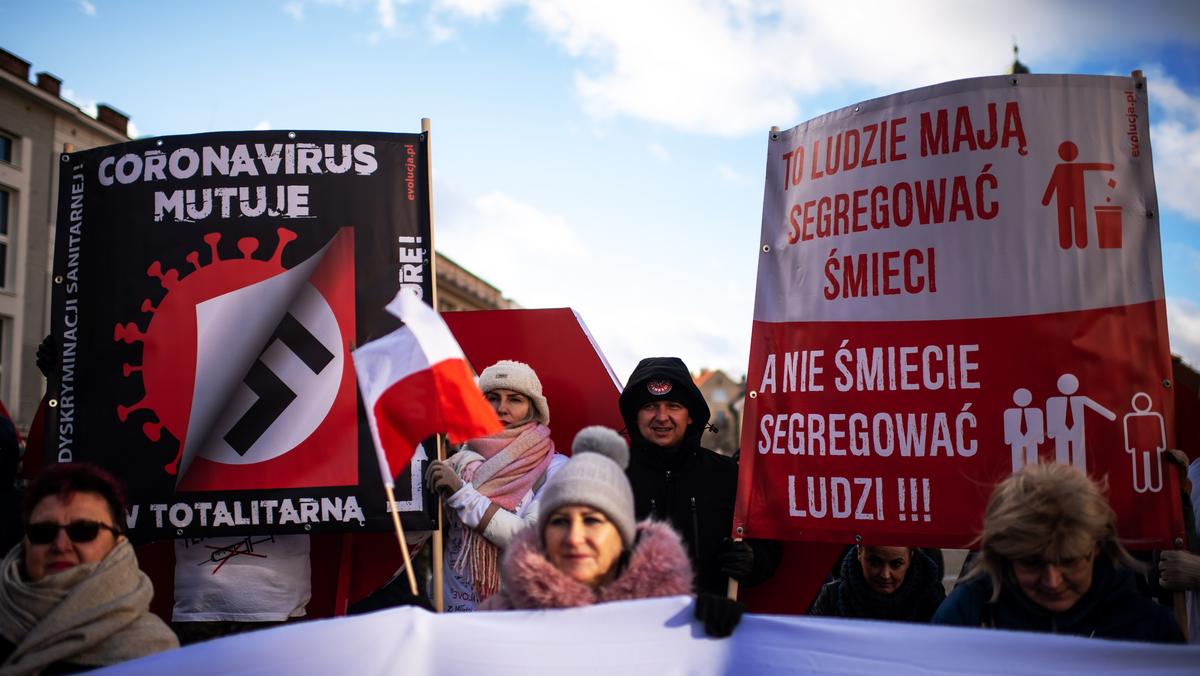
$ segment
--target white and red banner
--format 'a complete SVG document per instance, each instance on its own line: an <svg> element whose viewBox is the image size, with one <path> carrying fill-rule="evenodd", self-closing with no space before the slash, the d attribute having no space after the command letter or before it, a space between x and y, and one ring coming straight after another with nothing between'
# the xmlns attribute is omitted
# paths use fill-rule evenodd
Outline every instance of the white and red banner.
<svg viewBox="0 0 1200 676"><path fill-rule="evenodd" d="M386 308L405 323L403 327L354 351L352 355L384 484L393 485L394 468L407 466L423 439L446 432L453 444L499 432L503 427L476 384L474 376L461 349L443 320L413 291L402 289Z"/></svg>
<svg viewBox="0 0 1200 676"><path fill-rule="evenodd" d="M1172 440L1171 364L1166 328L1157 206L1149 145L1145 80L1127 77L1020 75L956 81L876 99L836 111L770 137L760 257L742 447L742 469L736 525L754 537L960 547L976 536L992 485L1028 463L1067 462L1107 481L1121 536L1136 546L1166 546L1182 529L1177 483L1161 459Z"/></svg>

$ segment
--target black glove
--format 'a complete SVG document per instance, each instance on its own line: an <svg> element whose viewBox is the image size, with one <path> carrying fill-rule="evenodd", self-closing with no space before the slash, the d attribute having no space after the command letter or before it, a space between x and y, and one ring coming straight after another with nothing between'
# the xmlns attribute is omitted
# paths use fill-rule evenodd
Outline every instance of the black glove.
<svg viewBox="0 0 1200 676"><path fill-rule="evenodd" d="M754 552L750 545L743 541L735 541L727 537L723 540L720 551L716 554L715 559L720 571L727 576L742 582L753 572L754 564Z"/></svg>
<svg viewBox="0 0 1200 676"><path fill-rule="evenodd" d="M36 365L42 374L46 379L50 379L53 374L57 372L58 366L58 352L56 342L52 335L47 335L39 346L36 352Z"/></svg>
<svg viewBox="0 0 1200 676"><path fill-rule="evenodd" d="M719 595L703 592L696 597L695 612L695 617L704 624L705 633L710 637L722 638L730 636L738 624L746 608L741 602Z"/></svg>

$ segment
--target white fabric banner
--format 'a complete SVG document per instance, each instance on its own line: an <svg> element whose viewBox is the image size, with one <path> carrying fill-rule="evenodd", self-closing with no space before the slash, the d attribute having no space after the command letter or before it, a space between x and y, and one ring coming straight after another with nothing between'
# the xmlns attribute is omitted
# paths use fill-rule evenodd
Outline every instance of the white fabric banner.
<svg viewBox="0 0 1200 676"><path fill-rule="evenodd" d="M579 673L631 676L638 674L814 673L827 674L993 674L1012 676L1050 672L1104 674L1195 674L1200 661L1200 647L1155 645L1004 631L819 618L747 615L730 639L710 639L693 619L692 601L684 596L562 610L487 612L436 615L409 607L360 616L302 623L216 640L130 662L96 673L189 676L256 674L511 674L515 675Z"/></svg>
<svg viewBox="0 0 1200 676"><path fill-rule="evenodd" d="M831 112L776 135L769 141L760 268L754 318L762 322L939 320L1035 315L1131 305L1164 298L1156 200L1149 147L1148 108L1144 83L1129 77L1040 75L987 77L950 82L883 97Z"/></svg>

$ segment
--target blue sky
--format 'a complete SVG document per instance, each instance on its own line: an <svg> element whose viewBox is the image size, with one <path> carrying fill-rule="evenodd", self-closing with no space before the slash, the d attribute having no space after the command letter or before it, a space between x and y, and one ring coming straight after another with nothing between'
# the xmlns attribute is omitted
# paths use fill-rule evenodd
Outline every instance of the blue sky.
<svg viewBox="0 0 1200 676"><path fill-rule="evenodd" d="M642 355L679 354L694 369L718 367L741 376L748 354L768 127L785 127L863 99L952 79L1003 73L1011 62L1013 37L1021 44L1021 59L1037 72L1126 74L1139 67L1149 75L1153 150L1159 191L1172 348L1200 364L1200 89L1200 2L1031 2L752 2L748 0L560 2L513 0L358 1L352 0L259 0L255 2L107 2L103 0L0 1L0 46L64 80L64 95L89 111L100 101L129 113L138 134L147 136L256 128L418 131L421 117L432 118L435 206L440 250L499 287L524 307L571 306L580 312L622 379Z"/></svg>

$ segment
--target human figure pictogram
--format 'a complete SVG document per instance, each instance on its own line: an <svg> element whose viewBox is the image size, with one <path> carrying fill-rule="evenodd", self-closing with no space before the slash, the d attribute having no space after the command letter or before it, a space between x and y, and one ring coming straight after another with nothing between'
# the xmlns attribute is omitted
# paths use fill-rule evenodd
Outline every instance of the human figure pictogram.
<svg viewBox="0 0 1200 676"><path fill-rule="evenodd" d="M1150 396L1143 392L1137 392L1132 399L1133 412L1126 414L1123 419L1124 427L1125 451L1131 455L1133 485L1137 493L1156 492L1162 490L1162 478L1161 455L1165 450L1166 446L1165 428L1162 415L1151 410L1152 401Z"/></svg>
<svg viewBox="0 0 1200 676"><path fill-rule="evenodd" d="M1057 381L1058 390L1063 396L1050 397L1046 401L1046 425L1047 437L1055 440L1055 461L1060 464L1070 464L1086 473L1085 418L1086 409L1091 409L1111 421L1115 421L1117 415L1089 397L1075 394L1079 387L1079 380L1072 374L1063 374Z"/></svg>
<svg viewBox="0 0 1200 676"><path fill-rule="evenodd" d="M1063 141L1058 148L1058 155L1064 161L1055 166L1042 199L1043 206L1048 206L1052 198L1056 199L1060 245L1061 249L1070 249L1073 245L1079 248L1086 248L1088 241L1088 223L1085 199L1084 174L1088 171L1112 171L1115 165L1108 163L1074 163L1079 153L1078 147L1072 141Z"/></svg>
<svg viewBox="0 0 1200 676"><path fill-rule="evenodd" d="M1026 465L1038 464L1038 447L1045 439L1044 413L1038 408L1030 406L1033 396L1027 388L1019 388L1013 392L1013 401L1016 407L1006 409L1003 416L1004 426L1004 442L1011 447L1012 455L1012 470L1014 474Z"/></svg>

